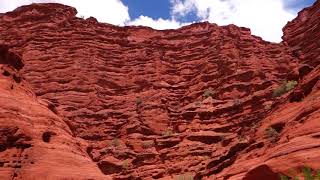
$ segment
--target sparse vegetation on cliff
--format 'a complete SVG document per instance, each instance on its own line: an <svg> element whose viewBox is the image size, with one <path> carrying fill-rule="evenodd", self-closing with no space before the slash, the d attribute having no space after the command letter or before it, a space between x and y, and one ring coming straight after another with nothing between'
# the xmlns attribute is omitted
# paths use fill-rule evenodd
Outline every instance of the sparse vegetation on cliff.
<svg viewBox="0 0 320 180"><path fill-rule="evenodd" d="M320 21L320 0L314 0L317 6L308 8L284 28L282 43L268 42L257 36L249 28L232 25L221 26L207 22L200 22L177 29L160 31L140 26L119 27L106 23L101 23L93 17L80 19L75 8L55 3L37 3L19 8L12 12L0 14L0 30L2 38L0 42L0 167L0 179L27 179L32 176L36 177L46 172L46 178L87 179L221 179L280 180L279 172L287 179L314 180L320 163L319 121L320 113L319 68L320 46L317 42L320 33L317 29ZM283 10L281 3L269 1L276 12ZM280 88L277 98L272 97L273 91ZM255 17L260 7L252 7ZM268 1L264 1L255 5L266 6ZM257 22L267 22L257 15ZM312 169L302 170L304 164ZM296 173L291 173L291 168L295 168ZM236 4L245 7L250 4ZM268 15L274 12L262 11ZM263 27L273 29L273 25ZM46 102L52 102L55 108Z"/></svg>
<svg viewBox="0 0 320 180"><path fill-rule="evenodd" d="M301 169L301 172L300 172L293 170L291 171L290 175L286 175L280 174L280 179L283 180L289 180L291 179L296 180L300 180L300 177L299 179L298 174L302 174L303 175L303 179L306 180L320 180L320 170L316 171L312 170L310 167L306 167L306 166Z"/></svg>
<svg viewBox="0 0 320 180"><path fill-rule="evenodd" d="M273 97L278 97L293 89L294 89L297 84L297 81L284 81L279 87L273 90Z"/></svg>
<svg viewBox="0 0 320 180"><path fill-rule="evenodd" d="M115 138L111 141L110 146L115 147L116 147L120 146L120 142L118 138Z"/></svg>
<svg viewBox="0 0 320 180"><path fill-rule="evenodd" d="M125 170L127 170L129 168L129 164L128 160L124 160L122 164L122 168Z"/></svg>
<svg viewBox="0 0 320 180"><path fill-rule="evenodd" d="M184 175L180 175L175 178L175 180L194 180L194 176L189 174L182 174Z"/></svg>
<svg viewBox="0 0 320 180"><path fill-rule="evenodd" d="M270 139L271 142L274 143L279 139L279 134L274 128L270 127L265 130L265 135L266 135L268 139Z"/></svg>
<svg viewBox="0 0 320 180"><path fill-rule="evenodd" d="M140 98L136 98L135 102L136 104L136 106L141 106L143 102L144 101Z"/></svg>
<svg viewBox="0 0 320 180"><path fill-rule="evenodd" d="M142 147L145 149L146 149L150 148L154 146L154 141L152 140L148 140L150 141L145 141L142 143Z"/></svg>
<svg viewBox="0 0 320 180"><path fill-rule="evenodd" d="M166 130L162 132L162 136L171 136L173 134L172 130Z"/></svg>

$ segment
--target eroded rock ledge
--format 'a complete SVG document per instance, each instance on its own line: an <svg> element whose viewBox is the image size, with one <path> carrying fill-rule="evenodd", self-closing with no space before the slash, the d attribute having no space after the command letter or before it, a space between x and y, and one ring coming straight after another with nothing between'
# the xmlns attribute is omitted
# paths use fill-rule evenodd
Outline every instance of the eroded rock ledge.
<svg viewBox="0 0 320 180"><path fill-rule="evenodd" d="M57 4L37 4L21 7L12 12L0 15L0 42L6 46L0 46L0 61L2 69L0 93L4 95L0 99L0 174L1 178L31 179L38 177L78 179L166 179L191 176L197 179L254 179L261 175L275 177L279 173L286 174L290 169L308 166L314 169L320 169L319 110L319 68L320 46L318 42L319 33L316 29L319 25L320 4L318 0L314 6L303 10L296 19L289 23L284 29L284 42L278 44L267 42L256 36L252 36L249 29L230 25L221 27L208 23L198 23L175 30L158 31L145 27L118 27L97 22L94 18L82 19L75 16L77 12L74 8ZM273 91L285 80L298 81L297 87L279 97L272 97Z"/></svg>

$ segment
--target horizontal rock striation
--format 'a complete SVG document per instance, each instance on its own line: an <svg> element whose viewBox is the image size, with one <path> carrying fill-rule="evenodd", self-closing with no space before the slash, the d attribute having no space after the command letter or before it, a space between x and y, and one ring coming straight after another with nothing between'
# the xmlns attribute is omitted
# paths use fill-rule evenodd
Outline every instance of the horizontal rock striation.
<svg viewBox="0 0 320 180"><path fill-rule="evenodd" d="M292 50L294 55L300 59L301 64L303 63L313 67L320 65L320 47L319 49L320 43L319 39L320 37L320 23L319 19L320 15L320 1L317 0L314 5L305 9L298 13L298 17L289 23L283 28L284 34L283 38L286 43L290 46Z"/></svg>
<svg viewBox="0 0 320 180"><path fill-rule="evenodd" d="M38 99L31 90L30 86L24 79L19 71L24 65L20 57L9 50L8 46L0 45L0 136L0 179L6 180L9 179L64 179L66 176L69 179L108 179L108 177L102 174L97 165L92 161L84 149L86 142L73 136L69 128L62 118L58 116L54 106L49 101ZM86 171L86 178L81 174Z"/></svg>
<svg viewBox="0 0 320 180"><path fill-rule="evenodd" d="M211 23L198 23L175 30L158 31L145 27L118 27L108 24L99 23L95 18L82 19L75 16L77 12L74 8L58 4L35 4L21 7L12 12L0 15L0 42L22 57L24 66L16 65L20 70L22 82L30 85L29 93L22 96L34 99L21 101L22 106L33 101L33 111L44 113L32 115L31 122L40 124L29 130L35 131L30 136L31 145L29 149L39 144L40 151L36 149L30 152L47 152L46 160L23 167L32 169L40 175L46 173L55 163L59 163L54 170L57 179L62 177L75 178L86 177L96 179L103 178L124 179L167 179L192 176L196 179L214 178L223 179L248 179L257 178L257 174L265 173L269 177L276 177L278 172L285 173L288 169L308 165L314 169L320 168L318 163L320 158L315 152L319 151L318 125L319 109L319 68L316 63L319 56L319 46L316 39L320 33L311 29L319 24L319 0L314 7L308 8L284 28L284 43L270 43L252 35L249 29L230 25L221 27ZM294 80L299 82L298 87L280 97L272 97L273 91L285 80ZM265 132L270 126L277 131L275 138L266 137ZM2 60L0 55L1 64L20 63L14 61ZM299 39L301 31L308 41ZM46 108L41 104L34 101L46 101ZM9 132L6 127L0 138ZM50 120L52 125L40 125ZM32 178L22 173L18 177ZM70 160L71 154L75 154L76 158ZM12 123L24 125L21 121ZM15 133L11 126L10 132ZM43 123L36 119L41 118ZM302 16L304 20L300 25Z"/></svg>
<svg viewBox="0 0 320 180"><path fill-rule="evenodd" d="M274 179L280 173L288 177L301 176L301 169L306 166L311 168L314 174L320 169L319 159L320 143L319 135L320 125L319 121L320 119L320 102L320 68L319 64L320 52L319 35L320 11L320 1L316 1L312 7L307 8L300 12L297 18L287 24L284 28L284 44L288 44L292 51L292 55L299 59L299 65L298 69L299 75L299 85L290 93L284 96L280 101L263 120L260 121L254 137L254 142L238 156L233 165L226 168L219 174L214 176L219 179L243 179L247 180L262 179ZM271 126L276 132L272 133L268 130Z"/></svg>

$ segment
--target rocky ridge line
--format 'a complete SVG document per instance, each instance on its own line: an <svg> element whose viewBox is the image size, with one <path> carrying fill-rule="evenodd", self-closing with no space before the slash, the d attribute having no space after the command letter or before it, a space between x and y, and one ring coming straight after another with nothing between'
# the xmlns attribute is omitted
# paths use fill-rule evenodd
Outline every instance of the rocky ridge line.
<svg viewBox="0 0 320 180"><path fill-rule="evenodd" d="M77 11L73 8L57 4L35 4L19 8L14 11L0 16L0 34L3 38L0 43L5 43L15 52L23 57L25 66L20 70L23 76L31 86L38 98L46 100L55 109L58 120L73 137L57 138L62 143L84 152L78 163L85 160L91 169L69 170L74 173L70 176L57 169L52 169L58 176L79 179L84 177L79 172L91 172L94 179L104 177L118 179L167 179L182 175L190 174L196 178L241 179L257 178L257 174L275 176L277 172L285 172L289 169L307 165L313 168L319 168L317 152L319 148L318 132L319 97L319 69L316 60L320 55L314 36L318 38L318 32L311 29L319 25L319 0L314 6L301 12L297 19L305 18L303 27L298 19L288 24L285 29L284 42L279 44L266 42L260 38L251 35L250 30L232 25L220 27L214 24L198 23L175 30L158 31L144 27L119 27L99 23L93 18L83 19L75 17ZM298 81L299 85L295 90L277 98L272 98L272 91L286 79ZM265 137L265 130L271 127L277 129L278 137L276 143ZM60 168L71 162L70 167L77 166L75 161L60 161ZM38 165L39 171L48 176L41 168L50 165L43 162ZM51 132L68 136L60 128L56 128ZM305 42L299 39L301 31L308 38ZM59 152L68 156L70 151L62 148ZM22 170L17 172L18 177L27 177ZM81 145L69 145L78 141ZM96 172L96 166L100 168L101 172ZM91 157L90 164L86 157ZM296 30L302 27L306 29Z"/></svg>

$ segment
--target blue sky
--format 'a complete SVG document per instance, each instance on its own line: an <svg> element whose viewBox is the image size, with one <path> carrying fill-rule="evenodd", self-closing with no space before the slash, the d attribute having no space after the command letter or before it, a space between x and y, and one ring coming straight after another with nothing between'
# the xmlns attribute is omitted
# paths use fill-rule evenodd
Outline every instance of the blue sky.
<svg viewBox="0 0 320 180"><path fill-rule="evenodd" d="M251 29L252 34L259 36L268 41L277 42L281 42L282 30L283 26L289 21L296 17L297 12L315 2L315 0L89 0L0 0L0 13L10 11L19 6L32 3L47 2L56 2L72 6L78 9L78 17L82 16L87 17L91 16L96 17L99 21L121 26L128 25L142 25L151 27L157 29L173 29L196 22L203 21L207 21L221 25L233 24Z"/></svg>
<svg viewBox="0 0 320 180"><path fill-rule="evenodd" d="M150 17L154 19L162 18L165 19L170 19L171 15L170 17L171 5L170 0L122 0L122 1L125 5L129 7L129 14L131 18L135 19L142 15ZM311 5L316 1L314 0L283 0L284 6L284 8L295 13L296 13L301 10L305 7L307 7ZM182 19L182 21L187 22L192 22L201 20L196 16L197 15L193 12L188 14L187 15L187 16Z"/></svg>
<svg viewBox="0 0 320 180"><path fill-rule="evenodd" d="M129 13L130 17L134 19L140 17L138 16L143 15L151 17L154 19L162 18L165 19L169 19L170 17L170 1L168 0L122 0L122 1L125 5L129 7Z"/></svg>
<svg viewBox="0 0 320 180"><path fill-rule="evenodd" d="M313 4L316 0L285 0L284 3L286 9L296 12L299 11L305 7L307 7Z"/></svg>
<svg viewBox="0 0 320 180"><path fill-rule="evenodd" d="M280 42L283 34L282 29L287 23L289 21L296 17L297 13L305 7L312 5L316 0L121 0L128 9L129 14L131 21L127 24L136 25L147 25L159 29L176 28L194 22L207 21L221 25L235 24L239 26L247 27L251 29L252 34L259 36L268 41L276 42Z"/></svg>
<svg viewBox="0 0 320 180"><path fill-rule="evenodd" d="M171 9L171 4L170 0L122 0L122 1L125 5L129 7L129 14L131 18L135 19L142 15L150 17L154 19L158 19L160 18L164 19L168 19L172 18L170 13L172 8ZM192 22L201 20L196 16L196 14L195 13L190 13L184 18L180 20L183 22Z"/></svg>

